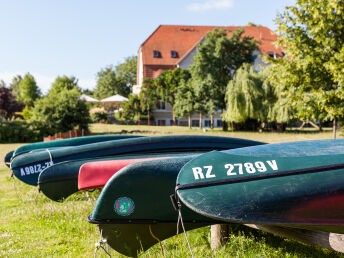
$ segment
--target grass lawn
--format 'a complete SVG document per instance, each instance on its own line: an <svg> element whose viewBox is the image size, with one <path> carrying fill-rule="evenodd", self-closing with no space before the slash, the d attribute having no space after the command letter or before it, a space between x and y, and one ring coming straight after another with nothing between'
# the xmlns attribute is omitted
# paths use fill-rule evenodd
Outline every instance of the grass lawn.
<svg viewBox="0 0 344 258"><path fill-rule="evenodd" d="M98 228L94 225L88 223L86 218L91 213L98 193L93 193L92 200L88 200L83 192L72 196L63 203L56 203L46 198L43 194L39 194L37 188L20 183L16 178L15 183L16 191L14 189L10 171L2 161L5 154L22 144L0 144L0 253L0 257L93 257L95 244L100 238ZM324 249L303 244L244 227L235 225L229 242L218 251L210 251L210 232L209 227L193 230L188 234L195 257L344 257L344 255ZM244 138L272 143L276 142L331 138L331 132L327 130L321 133L315 132L310 130L303 133L295 133L291 132L281 133L225 132L216 129L205 132L198 129L189 129L184 127L126 126L93 124L90 129L95 133L115 133L124 130L146 135L187 134L196 134L219 135ZM179 235L162 242L166 257L185 257L190 255L183 235ZM138 257L161 257L161 246L157 245ZM117 257L122 257L112 250L111 255ZM98 256L107 257L104 252L98 252Z"/></svg>

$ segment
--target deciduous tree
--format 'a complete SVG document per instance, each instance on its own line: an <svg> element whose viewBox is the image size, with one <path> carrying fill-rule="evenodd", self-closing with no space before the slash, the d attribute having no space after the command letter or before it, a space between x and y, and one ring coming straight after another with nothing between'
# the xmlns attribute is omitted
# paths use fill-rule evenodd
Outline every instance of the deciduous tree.
<svg viewBox="0 0 344 258"><path fill-rule="evenodd" d="M27 73L24 77L20 82L19 84L20 92L20 96L18 100L22 101L26 106L32 107L36 99L38 99L41 95L41 93L39 87L38 87L34 78L31 74Z"/></svg>
<svg viewBox="0 0 344 258"><path fill-rule="evenodd" d="M257 42L252 38L247 36L243 36L244 31L240 30L234 31L230 37L227 37L227 32L224 30L216 30L209 32L202 43L197 48L197 53L194 58L194 61L190 68L191 76L193 79L192 88L193 86L196 96L203 93L205 97L204 101L211 104L208 105L208 113L212 113L215 109L220 108L224 111L226 107L225 100L225 95L227 84L231 80L234 73L244 62L249 63L253 62L252 52L257 49ZM227 131L227 123L223 122L223 129Z"/></svg>
<svg viewBox="0 0 344 258"><path fill-rule="evenodd" d="M337 119L344 117L344 78L343 74L344 70L344 39L343 35L344 13L344 2L335 0L318 1L306 0L297 0L294 6L286 7L284 12L278 16L276 22L278 26L278 31L280 35L278 42L286 54L286 57L278 60L269 60L275 63L274 69L276 76L273 77L276 84L281 84L296 110L299 118L304 119L318 119L333 120L334 124L334 138Z"/></svg>

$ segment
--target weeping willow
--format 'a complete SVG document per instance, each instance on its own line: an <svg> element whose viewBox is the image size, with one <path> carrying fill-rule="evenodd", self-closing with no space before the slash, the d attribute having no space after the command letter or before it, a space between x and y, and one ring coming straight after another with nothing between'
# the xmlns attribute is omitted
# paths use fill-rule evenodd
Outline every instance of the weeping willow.
<svg viewBox="0 0 344 258"><path fill-rule="evenodd" d="M263 85L263 81L260 75L254 71L253 65L248 64L243 64L236 72L232 80L228 83L227 87L226 96L227 110L223 114L223 119L228 122L244 122L248 119L256 119L262 121L266 114L264 114L265 110L263 108L265 96Z"/></svg>

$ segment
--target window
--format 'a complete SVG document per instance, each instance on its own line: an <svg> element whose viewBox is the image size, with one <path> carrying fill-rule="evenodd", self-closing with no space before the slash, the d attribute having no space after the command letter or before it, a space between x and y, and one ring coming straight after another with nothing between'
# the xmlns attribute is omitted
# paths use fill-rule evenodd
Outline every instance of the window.
<svg viewBox="0 0 344 258"><path fill-rule="evenodd" d="M192 120L192 124L191 122L192 126L193 127L199 127L199 120Z"/></svg>
<svg viewBox="0 0 344 258"><path fill-rule="evenodd" d="M178 55L177 51L172 50L171 53L171 58L178 58Z"/></svg>
<svg viewBox="0 0 344 258"><path fill-rule="evenodd" d="M161 54L160 51L156 50L153 50L153 57L156 58L161 58Z"/></svg>
<svg viewBox="0 0 344 258"><path fill-rule="evenodd" d="M222 127L222 120L217 120L217 127Z"/></svg>
<svg viewBox="0 0 344 258"><path fill-rule="evenodd" d="M210 127L211 125L211 121L209 120L204 120L204 127Z"/></svg>
<svg viewBox="0 0 344 258"><path fill-rule="evenodd" d="M272 52L268 53L268 54L271 58L275 58L275 53L270 53Z"/></svg>
<svg viewBox="0 0 344 258"><path fill-rule="evenodd" d="M166 110L165 102L161 100L160 99L157 103L156 108L158 110Z"/></svg>
<svg viewBox="0 0 344 258"><path fill-rule="evenodd" d="M166 125L166 121L164 120L158 120L158 124L156 125L161 126L165 126Z"/></svg>

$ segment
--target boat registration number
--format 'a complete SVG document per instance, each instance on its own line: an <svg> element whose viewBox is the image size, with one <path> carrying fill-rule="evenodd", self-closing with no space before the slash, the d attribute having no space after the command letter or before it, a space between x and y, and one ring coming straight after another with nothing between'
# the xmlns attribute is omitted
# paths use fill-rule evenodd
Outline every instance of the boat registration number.
<svg viewBox="0 0 344 258"><path fill-rule="evenodd" d="M222 173L226 173L228 177L229 176L234 176L248 174L253 174L259 172L266 172L269 170L275 171L278 170L278 166L276 160L267 160L265 161L248 162L242 163L229 163L224 165L224 172ZM216 174L213 171L213 166L209 165L210 166L197 167L193 167L192 169L195 180L197 180L207 178L216 178Z"/></svg>
<svg viewBox="0 0 344 258"><path fill-rule="evenodd" d="M53 163L51 160L50 162L46 162L42 164L37 164L30 166L25 167L20 169L20 172L21 176L27 176L33 174L39 173L44 169L53 165Z"/></svg>

